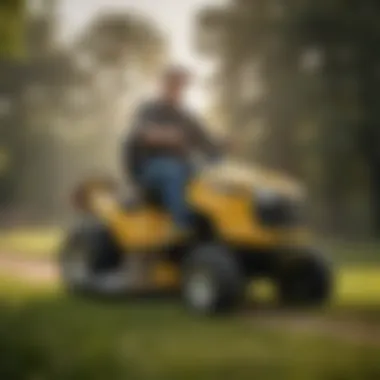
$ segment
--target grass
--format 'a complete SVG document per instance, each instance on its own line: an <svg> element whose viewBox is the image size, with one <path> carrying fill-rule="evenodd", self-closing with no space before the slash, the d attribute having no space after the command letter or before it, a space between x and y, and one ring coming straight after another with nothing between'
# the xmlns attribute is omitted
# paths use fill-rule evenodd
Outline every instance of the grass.
<svg viewBox="0 0 380 380"><path fill-rule="evenodd" d="M0 278L0 378L16 380L115 379L166 379L249 379L253 378L273 380L375 380L380 378L380 345L374 347L346 342L313 332L305 333L288 331L284 328L274 329L256 324L254 319L241 315L209 320L188 315L174 301L153 299L145 300L99 301L69 297L63 292L58 283L46 284L36 284L7 275ZM340 272L339 287L331 313L349 313L368 322L368 316L380 326L380 268L361 269L349 268Z"/></svg>
<svg viewBox="0 0 380 380"><path fill-rule="evenodd" d="M73 298L66 295L57 283L35 283L8 275L0 275L0 379L15 380L87 380L121 379L138 380L210 379L311 380L376 380L380 378L380 346L352 343L313 331L294 332L284 328L274 329L256 322L249 316L237 316L208 320L188 315L174 301L160 300L99 301ZM318 313L334 318L335 314L349 316L361 323L370 323L373 328L380 329L380 266L351 264L337 269L338 285L332 308ZM26 230L0 234L0 250L37 258L49 257L54 252L61 237L60 230Z"/></svg>
<svg viewBox="0 0 380 380"><path fill-rule="evenodd" d="M0 296L1 307L0 320L0 378L9 379L133 379L249 379L253 378L266 379L312 380L321 379L363 380L380 378L380 349L345 343L328 338L268 329L255 325L252 320L240 316L210 320L189 316L173 302L161 300L110 302L74 299L64 295L58 285L47 287L4 277L1 279Z"/></svg>
<svg viewBox="0 0 380 380"><path fill-rule="evenodd" d="M339 305L350 305L354 304L358 306L379 305L380 308L380 265L374 266L356 266L350 265L338 269L337 273L338 287L337 291L338 293L335 302Z"/></svg>
<svg viewBox="0 0 380 380"><path fill-rule="evenodd" d="M19 257L34 258L48 258L55 254L63 237L63 232L61 229L52 227L53 228L36 228L14 229L7 231L0 231L0 252L10 253Z"/></svg>

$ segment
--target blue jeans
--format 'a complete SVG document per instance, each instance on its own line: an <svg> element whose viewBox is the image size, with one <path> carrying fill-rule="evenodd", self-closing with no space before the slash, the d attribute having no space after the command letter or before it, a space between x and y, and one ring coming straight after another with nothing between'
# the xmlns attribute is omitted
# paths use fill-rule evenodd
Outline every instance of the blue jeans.
<svg viewBox="0 0 380 380"><path fill-rule="evenodd" d="M155 158L150 158L142 165L142 169L140 174L141 182L145 188L158 191L162 199L164 206L170 213L175 224L182 229L189 229L191 214L186 201L186 186L191 173L189 165L179 159L171 157L157 157Z"/></svg>

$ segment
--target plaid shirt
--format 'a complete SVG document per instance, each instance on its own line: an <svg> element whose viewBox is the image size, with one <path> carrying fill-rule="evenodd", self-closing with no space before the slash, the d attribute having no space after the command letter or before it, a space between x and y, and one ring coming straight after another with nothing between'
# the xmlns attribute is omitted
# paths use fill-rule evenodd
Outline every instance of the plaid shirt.
<svg viewBox="0 0 380 380"><path fill-rule="evenodd" d="M123 166L125 171L136 177L142 164L147 158L156 156L169 155L177 156L179 159L188 160L192 151L199 151L211 156L218 155L220 151L220 147L211 138L207 133L205 128L199 120L191 113L183 109L171 105L158 100L144 104L137 110L130 132L123 144ZM180 128L185 135L185 142L186 146L181 150L172 151L165 149L146 146L140 137L140 133L142 129L152 125L152 124L164 127Z"/></svg>

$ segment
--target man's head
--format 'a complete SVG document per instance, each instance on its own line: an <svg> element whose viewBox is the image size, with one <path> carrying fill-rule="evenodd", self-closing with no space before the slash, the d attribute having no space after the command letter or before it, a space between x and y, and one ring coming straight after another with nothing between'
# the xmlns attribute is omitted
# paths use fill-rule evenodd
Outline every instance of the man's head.
<svg viewBox="0 0 380 380"><path fill-rule="evenodd" d="M185 68L178 66L171 66L166 69L163 74L161 80L161 94L165 100L171 103L177 103L181 101L183 97L184 93L188 86L190 79L190 72Z"/></svg>

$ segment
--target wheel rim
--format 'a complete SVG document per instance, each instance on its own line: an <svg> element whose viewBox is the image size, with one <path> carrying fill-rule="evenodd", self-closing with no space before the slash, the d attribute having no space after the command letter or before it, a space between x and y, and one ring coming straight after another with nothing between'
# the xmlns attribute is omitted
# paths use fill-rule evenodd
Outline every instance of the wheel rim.
<svg viewBox="0 0 380 380"><path fill-rule="evenodd" d="M215 301L216 295L216 291L214 282L209 274L202 271L197 271L199 272L195 272L188 278L186 286L186 296L191 306L197 309L203 310L211 308Z"/></svg>

